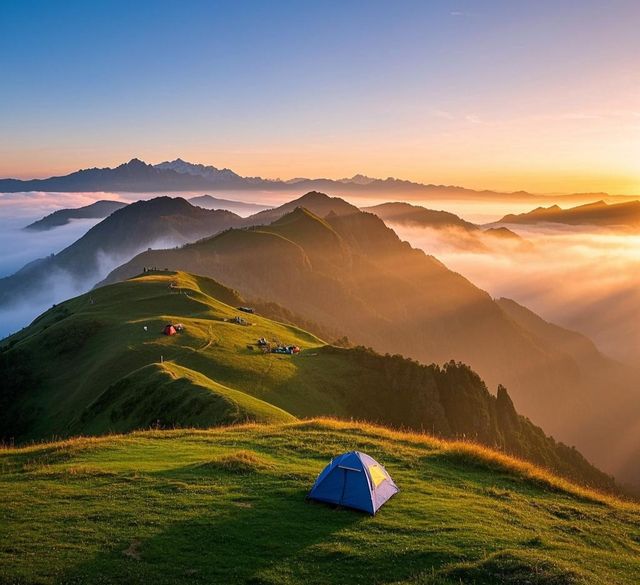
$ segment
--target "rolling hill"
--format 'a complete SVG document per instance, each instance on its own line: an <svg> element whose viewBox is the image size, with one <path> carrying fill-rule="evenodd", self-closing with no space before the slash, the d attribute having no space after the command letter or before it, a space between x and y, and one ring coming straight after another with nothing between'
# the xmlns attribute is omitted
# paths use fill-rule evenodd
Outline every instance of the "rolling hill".
<svg viewBox="0 0 640 585"><path fill-rule="evenodd" d="M322 419L290 423L254 424L207 430L146 431L124 436L85 438L0 451L0 489L4 518L0 526L0 580L4 583L156 583L160 585L180 583L330 584L373 582L383 585L453 585L466 584L541 585L636 584L640 573L640 508L578 488L530 466L468 443L450 443L421 435L393 432L381 427ZM401 489L374 517L305 501L305 496L317 475L335 454L355 449L367 452L383 463Z"/></svg>
<svg viewBox="0 0 640 585"><path fill-rule="evenodd" d="M0 396L0 440L22 442L64 436L124 432L142 428L204 427L248 421L279 422L319 415L361 419L398 427L428 430L445 438L467 438L527 458L574 480L604 489L614 489L612 479L590 465L577 451L551 439L527 419L518 415L505 388L500 387L496 396L491 395L480 378L468 367L459 363L425 366L398 356L382 356L364 348L341 348L330 346L303 330L256 315L248 315L233 308L244 302L236 293L206 278L188 274L152 271L125 282L101 288L51 308L30 326L0 344L0 377L5 381ZM275 344L298 345L303 351L295 356L261 352L256 339L264 338ZM164 324L180 322L185 330L174 336L163 335ZM240 314L250 320L248 325L233 322Z"/></svg>
<svg viewBox="0 0 640 585"><path fill-rule="evenodd" d="M561 440L577 445L599 464L625 481L640 481L635 462L636 452L629 453L629 445L639 445L635 428L640 402L637 392L637 373L603 357L598 371L569 352L559 352L507 312L486 293L432 257L402 241L377 216L359 211L335 213L336 202L324 195L324 203L333 212L322 218L292 203L293 210L270 225L230 231L180 249L146 251L113 272L104 282L116 282L139 274L145 266L159 266L206 275L240 291L245 298L271 300L302 316L347 335L354 343L368 345L381 352L400 353L427 363L443 363L453 359L467 363L493 387L505 383L512 395L517 408ZM616 446L629 455L614 463L609 454ZM309 198L318 206L323 196L315 194ZM280 215L277 209L266 213Z"/></svg>
<svg viewBox="0 0 640 585"><path fill-rule="evenodd" d="M601 200L595 202L567 209L563 209L556 205L548 207L539 207L529 212L515 215L511 214L505 216L497 223L506 224L521 224L554 223L572 225L576 225L608 227L621 227L636 230L640 228L640 200L632 201L610 205Z"/></svg>
<svg viewBox="0 0 640 585"><path fill-rule="evenodd" d="M127 205L127 203L118 201L100 200L89 205L78 208L58 210L50 214L39 220L28 225L23 229L38 231L44 231L68 224L73 219L100 218L105 218L115 211Z"/></svg>

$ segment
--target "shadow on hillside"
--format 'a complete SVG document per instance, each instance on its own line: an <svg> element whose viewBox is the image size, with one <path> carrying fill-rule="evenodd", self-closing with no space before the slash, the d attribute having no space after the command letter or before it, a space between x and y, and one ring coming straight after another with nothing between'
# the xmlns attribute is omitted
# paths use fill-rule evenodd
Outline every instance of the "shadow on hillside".
<svg viewBox="0 0 640 585"><path fill-rule="evenodd" d="M123 540L109 539L111 550L98 554L69 570L59 582L88 583L172 583L176 582L203 583L276 583L283 567L288 574L294 573L301 582L308 580L299 573L307 548L333 541L332 535L360 523L366 523L369 517L353 511L337 509L305 501L306 491L286 480L270 474L224 474L220 482L205 470L199 474L192 465L151 475L163 480L155 487L154 501L159 492L166 493L168 519L154 536ZM210 478L214 497L204 500L198 496ZM136 518L136 510L132 509L129 525L148 524L149 520ZM123 531L121 526L105 526L104 530L120 537ZM310 578L316 582L317 574ZM177 521L176 516L186 518Z"/></svg>

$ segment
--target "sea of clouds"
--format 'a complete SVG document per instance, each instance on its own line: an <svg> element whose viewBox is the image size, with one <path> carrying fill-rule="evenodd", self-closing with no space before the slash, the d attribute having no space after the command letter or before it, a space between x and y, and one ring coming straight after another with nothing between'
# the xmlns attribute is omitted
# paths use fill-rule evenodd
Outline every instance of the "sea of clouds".
<svg viewBox="0 0 640 585"><path fill-rule="evenodd" d="M401 238L435 256L450 268L460 273L496 298L505 297L512 299L532 310L546 320L586 334L606 355L637 365L640 352L640 235L596 228L547 224L534 226L512 225L508 227L533 244L532 250L524 250L515 243L505 240L488 252L461 249L452 245L452 235L438 230L392 225Z"/></svg>
<svg viewBox="0 0 640 585"><path fill-rule="evenodd" d="M489 251L474 250L454 245L457 235L439 230L393 225L400 237L431 254L493 296L511 298L531 309L547 320L587 334L607 355L635 364L640 358L640 261L640 235L583 227L551 225L541 226L508 226L532 244L534 249L526 250L516 243L505 240L491 246ZM0 194L0 277L14 273L28 262L58 252L78 239L100 220L76 220L67 225L44 232L24 231L24 226L58 209L84 206L98 199L117 199L129 201L155 196L150 194L87 193L36 193ZM76 281L61 273L52 274L43 290L0 312L0 338L20 329L52 304L87 291L127 258L104 257L99 258L99 272L83 282ZM456 201L425 206L455 212L468 220L480 223L493 221L507 213L530 210L531 204L498 202ZM153 247L172 247L176 242L156 242Z"/></svg>
<svg viewBox="0 0 640 585"><path fill-rule="evenodd" d="M27 225L59 209L80 207L90 204L97 199L96 194L74 193L69 194L34 192L32 193L10 193L0 194L0 278L12 274L29 262L60 251L83 235L100 220L92 219L74 220L69 224L49 231L37 232L22 229ZM117 195L109 194L109 199L118 199Z"/></svg>
<svg viewBox="0 0 640 585"><path fill-rule="evenodd" d="M159 196L153 193L68 193L27 192L23 193L0 193L0 279L13 274L29 263L59 252L80 238L102 219L91 219L72 220L69 224L44 231L24 230L25 226L59 209L82 207L101 199L118 200L129 202ZM18 299L9 306L0 307L0 339L21 329L54 304L89 291L115 268L129 260L131 256L110 255L101 252L96 259L96 271L81 280L59 269L51 270L45 282L36 290ZM172 248L185 242L164 238L146 245L155 248ZM203 193L189 193L178 195L187 198Z"/></svg>

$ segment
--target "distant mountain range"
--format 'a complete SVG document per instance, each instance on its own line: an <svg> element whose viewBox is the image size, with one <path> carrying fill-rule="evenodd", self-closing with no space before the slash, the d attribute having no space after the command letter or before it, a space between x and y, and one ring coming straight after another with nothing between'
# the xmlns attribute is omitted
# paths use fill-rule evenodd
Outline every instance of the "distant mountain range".
<svg viewBox="0 0 640 585"><path fill-rule="evenodd" d="M213 191L227 190L308 191L315 190L338 195L385 195L400 194L405 198L440 198L495 199L523 201L545 199L545 196L536 195L523 191L504 193L487 190L479 191L456 186L425 184L394 178L379 179L357 174L350 178L335 180L323 178L299 178L288 180L272 180L259 177L244 177L231 170L191 163L178 159L151 165L135 158L114 168L94 168L80 170L67 175L40 179L23 180L8 178L0 180L0 192L44 191L61 192L97 191L148 192ZM605 193L553 196L557 200L578 201L601 199L611 197Z"/></svg>
<svg viewBox="0 0 640 585"><path fill-rule="evenodd" d="M600 200L595 202L567 209L563 209L556 205L548 207L539 207L527 213L506 215L496 223L507 224L519 224L554 223L573 225L588 225L612 227L624 227L636 229L640 229L640 201L636 200L612 205L608 204L604 201Z"/></svg>
<svg viewBox="0 0 640 585"><path fill-rule="evenodd" d="M118 191L141 192L164 191L191 191L220 189L237 190L270 190L289 191L312 190L316 189L364 192L397 190L404 191L419 190L431 192L465 193L472 194L477 192L458 187L427 185L390 178L384 180L371 178L360 175L340 180L299 178L290 181L265 179L260 177L243 177L229 169L219 169L215 167L191 163L178 159L160 163L154 166L135 158L128 162L113 168L96 168L79 170L68 175L43 179L24 180L12 179L0 179L0 192L39 191L56 191L63 192L86 191Z"/></svg>

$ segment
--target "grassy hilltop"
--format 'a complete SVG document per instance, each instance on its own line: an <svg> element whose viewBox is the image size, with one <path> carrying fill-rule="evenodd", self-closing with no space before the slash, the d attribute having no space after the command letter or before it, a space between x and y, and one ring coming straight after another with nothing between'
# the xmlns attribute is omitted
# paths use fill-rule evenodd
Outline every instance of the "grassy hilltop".
<svg viewBox="0 0 640 585"><path fill-rule="evenodd" d="M209 430L146 431L127 435L68 441L0 451L0 492L3 520L0 524L0 582L21 584L74 583L188 583L319 584L368 583L401 585L506 584L568 585L584 584L636 584L640 575L640 508L575 487L533 467L469 444L444 442L422 435L402 434L374 426L325 420L288 423L254 424ZM401 490L375 517L306 502L304 497L318 473L334 454L353 449L366 451L386 466Z"/></svg>
<svg viewBox="0 0 640 585"><path fill-rule="evenodd" d="M588 463L578 451L555 441L516 411L505 388L492 396L476 373L459 363L425 366L398 356L383 356L362 348L337 348L300 329L257 315L247 315L234 308L244 302L235 292L211 280L185 273L151 272L122 283L100 288L50 309L27 328L0 345L0 375L5 382L0 392L0 439L19 442L85 434L93 435L149 428L202 427L250 421L279 422L320 415L365 420L392 426L423 430L448 438L464 437L527 458L573 480L607 490L615 489L612 479ZM264 354L255 347L248 349L260 336L303 347L299 356ZM184 332L170 338L161 334L167 322L184 323ZM251 323L247 327L231 321L241 314Z"/></svg>

